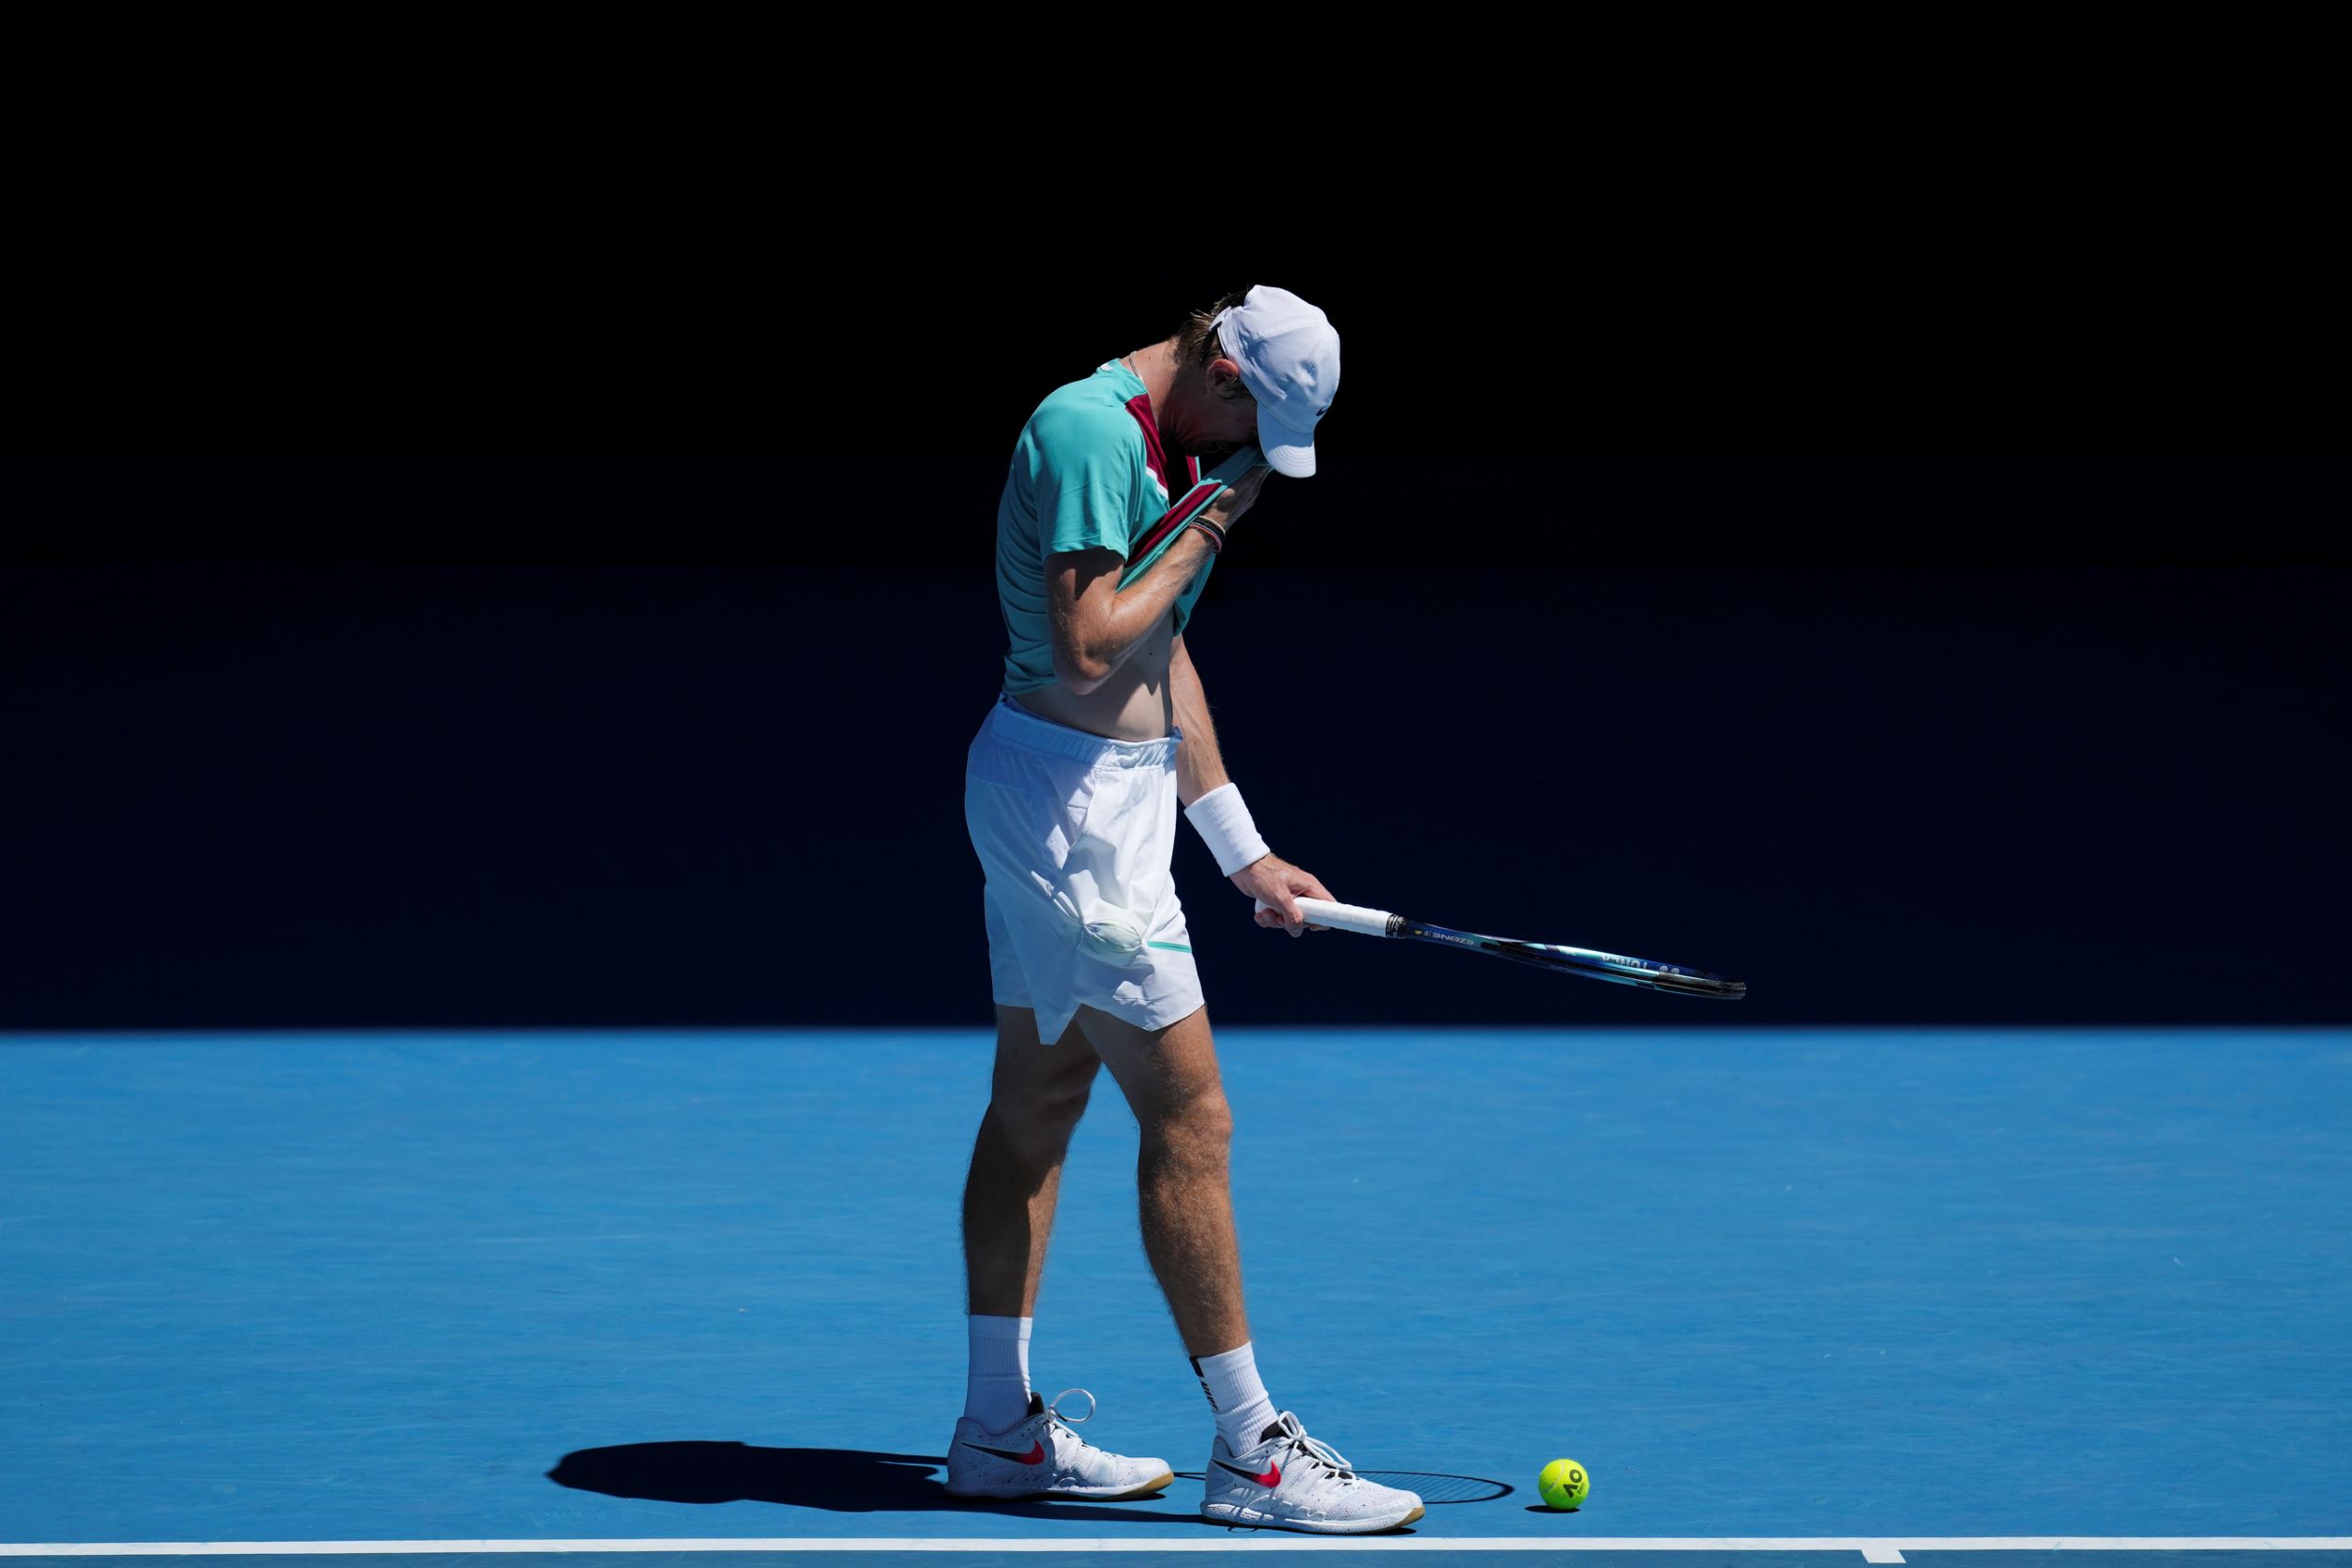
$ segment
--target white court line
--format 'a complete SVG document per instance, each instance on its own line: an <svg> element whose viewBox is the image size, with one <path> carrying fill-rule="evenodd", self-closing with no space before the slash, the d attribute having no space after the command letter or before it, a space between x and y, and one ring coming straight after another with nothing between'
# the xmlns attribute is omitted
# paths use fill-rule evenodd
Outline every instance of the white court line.
<svg viewBox="0 0 2352 1568"><path fill-rule="evenodd" d="M1870 1563L1900 1564L1905 1551L2352 1551L2352 1537L1946 1537L1704 1538L1635 1537L1337 1537L1270 1534L1262 1536L1066 1538L682 1538L85 1543L0 1543L0 1557L231 1556L705 1552L787 1553L976 1552L1043 1553L1346 1551L1434 1552L1732 1552L1857 1551Z"/></svg>

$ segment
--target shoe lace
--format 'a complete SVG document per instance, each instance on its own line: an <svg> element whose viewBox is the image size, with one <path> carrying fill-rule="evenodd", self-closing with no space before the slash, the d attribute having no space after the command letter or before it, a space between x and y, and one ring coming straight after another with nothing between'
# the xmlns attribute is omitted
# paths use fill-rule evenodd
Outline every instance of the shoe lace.
<svg viewBox="0 0 2352 1568"><path fill-rule="evenodd" d="M1084 1388L1064 1389L1046 1408L1046 1412L1052 1421L1069 1428L1091 1420L1097 1408L1096 1397ZM1078 1416L1064 1416L1061 1409L1062 1401L1071 1398L1075 1395L1083 1395L1088 1401L1087 1414Z"/></svg>
<svg viewBox="0 0 2352 1568"><path fill-rule="evenodd" d="M1330 1445L1308 1436L1293 1412L1282 1411L1278 1419L1285 1430L1288 1449L1332 1472L1333 1478L1342 1485L1352 1485L1358 1478L1349 1462Z"/></svg>

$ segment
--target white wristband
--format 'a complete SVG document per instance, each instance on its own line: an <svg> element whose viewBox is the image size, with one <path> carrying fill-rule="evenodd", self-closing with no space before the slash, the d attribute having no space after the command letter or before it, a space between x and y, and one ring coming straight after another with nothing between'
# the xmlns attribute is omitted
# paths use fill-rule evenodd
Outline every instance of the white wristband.
<svg viewBox="0 0 2352 1568"><path fill-rule="evenodd" d="M1199 797L1184 811L1214 854L1223 874L1229 877L1272 852L1259 833L1235 784L1228 783Z"/></svg>

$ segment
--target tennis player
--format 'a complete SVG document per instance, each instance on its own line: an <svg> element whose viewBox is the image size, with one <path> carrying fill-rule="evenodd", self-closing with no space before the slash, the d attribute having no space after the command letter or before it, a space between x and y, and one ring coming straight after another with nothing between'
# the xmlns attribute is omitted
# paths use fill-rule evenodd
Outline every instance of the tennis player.
<svg viewBox="0 0 2352 1568"><path fill-rule="evenodd" d="M1338 386L1339 338L1321 310L1291 293L1260 284L1193 316L1175 336L1112 359L1045 398L1019 434L997 513L996 578L1007 641L1003 691L968 750L965 816L981 866L998 1032L991 1099L976 1140L964 1202L971 1343L967 1402L949 1451L947 1490L967 1497L1138 1498L1172 1484L1166 1460L1120 1456L1082 1440L1071 1416L1030 1390L1030 1334L1066 1147L1105 1064L1140 1123L1139 1206L1144 1247L1215 1418L1201 1512L1219 1522L1339 1534L1392 1529L1422 1516L1419 1497L1367 1481L1271 1399L1257 1370L1244 1303L1227 1165L1232 1123L1170 863L1180 805L1263 927L1302 933L1295 896L1331 897L1316 877L1271 853L1224 766L1185 633L1216 555L1272 473L1301 478L1315 474L1314 431Z"/></svg>

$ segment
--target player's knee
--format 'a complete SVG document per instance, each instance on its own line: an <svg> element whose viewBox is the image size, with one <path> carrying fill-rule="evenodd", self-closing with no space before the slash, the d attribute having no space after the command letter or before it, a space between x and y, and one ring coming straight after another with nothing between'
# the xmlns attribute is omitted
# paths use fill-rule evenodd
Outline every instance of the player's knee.
<svg viewBox="0 0 2352 1568"><path fill-rule="evenodd" d="M1233 1131L1233 1119L1229 1104L1220 1088L1213 1088L1167 1108L1146 1133L1167 1154L1196 1164L1222 1164L1228 1157Z"/></svg>
<svg viewBox="0 0 2352 1568"><path fill-rule="evenodd" d="M1039 1095L1035 1110L1041 1125L1066 1140L1082 1117L1091 1098L1092 1077L1050 1085Z"/></svg>
<svg viewBox="0 0 2352 1568"><path fill-rule="evenodd" d="M1048 1165L1061 1159L1092 1095L1090 1082L1043 1085L1018 1095L998 1094L991 1103L989 1115L1000 1137L1022 1158Z"/></svg>

